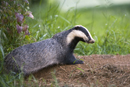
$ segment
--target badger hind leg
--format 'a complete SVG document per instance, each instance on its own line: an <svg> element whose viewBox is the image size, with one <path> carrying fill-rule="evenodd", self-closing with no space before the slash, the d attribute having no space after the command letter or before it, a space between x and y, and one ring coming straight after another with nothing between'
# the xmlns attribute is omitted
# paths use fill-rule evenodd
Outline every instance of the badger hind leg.
<svg viewBox="0 0 130 87"><path fill-rule="evenodd" d="M82 60L78 59L75 58L74 55L70 55L72 56L67 57L66 64L71 64L69 65L78 64L83 64L84 62Z"/></svg>

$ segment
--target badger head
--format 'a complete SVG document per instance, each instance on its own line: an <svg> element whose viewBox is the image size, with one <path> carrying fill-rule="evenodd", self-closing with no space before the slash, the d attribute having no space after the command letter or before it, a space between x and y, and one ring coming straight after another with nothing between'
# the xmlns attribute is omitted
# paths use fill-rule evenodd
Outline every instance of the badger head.
<svg viewBox="0 0 130 87"><path fill-rule="evenodd" d="M68 34L67 38L67 42L68 44L73 43L71 42L75 40L76 41L81 41L89 43L94 43L95 42L90 33L86 28L80 25L79 25L75 26L75 27L70 30L72 31Z"/></svg>

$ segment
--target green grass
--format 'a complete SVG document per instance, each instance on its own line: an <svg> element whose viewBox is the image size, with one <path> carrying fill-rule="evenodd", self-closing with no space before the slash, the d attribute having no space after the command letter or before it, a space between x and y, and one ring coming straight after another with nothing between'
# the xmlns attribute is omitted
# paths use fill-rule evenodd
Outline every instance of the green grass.
<svg viewBox="0 0 130 87"><path fill-rule="evenodd" d="M75 53L79 55L83 55L100 54L120 54L124 55L126 54L130 54L130 15L129 17L130 13L128 6L123 6L123 9L121 6L117 7L106 8L106 7L101 8L97 7L90 9L77 9L75 10L71 9L66 12L61 11L56 4L48 4L46 5L41 3L39 4L35 4L29 8L33 13L35 18L32 22L32 19L26 21L29 23L29 24L31 36L26 38L28 38L30 41L30 37L32 37L37 41L46 40L44 39L50 38L55 34L62 31L67 30L71 28L76 25L82 25L86 27L91 33L96 42L93 44L89 44L81 42L78 45L75 50ZM2 49L5 47L0 46L1 51L0 56L0 87L24 87L30 85L28 84L24 84L24 80L22 76L23 75L21 75L17 77L11 75L5 74L2 73L3 67L3 55L8 53L2 51ZM35 41L31 39L30 43L34 42ZM57 86L57 81L56 84Z"/></svg>
<svg viewBox="0 0 130 87"><path fill-rule="evenodd" d="M129 40L130 34L129 30L130 26L130 16L129 6L123 6L107 7L109 8L104 7L102 8L98 7L87 9L77 9L75 10L71 9L66 12L61 11L61 9L58 9L58 5L50 5L46 6L44 5L40 5L37 7L34 6L30 8L32 10L35 17L35 20L30 22L29 20L31 34L37 41L42 40L49 38L50 38L55 34L62 31L67 30L71 28L76 25L82 25L86 27L91 33L96 42L93 44L88 44L80 42L74 52L80 55L100 54L129 54L130 52L130 43L129 45L130 39ZM39 9L37 11L37 8L41 8Z"/></svg>

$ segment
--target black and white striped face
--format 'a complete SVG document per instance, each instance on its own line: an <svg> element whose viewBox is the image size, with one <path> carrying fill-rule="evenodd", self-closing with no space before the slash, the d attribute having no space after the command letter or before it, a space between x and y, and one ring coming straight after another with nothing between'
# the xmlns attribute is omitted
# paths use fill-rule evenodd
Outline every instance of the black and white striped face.
<svg viewBox="0 0 130 87"><path fill-rule="evenodd" d="M81 41L89 43L94 43L95 42L90 33L86 28L80 25L78 25L74 27L72 31L68 34L67 38L67 42L68 44L72 42L71 41L75 38L79 38Z"/></svg>

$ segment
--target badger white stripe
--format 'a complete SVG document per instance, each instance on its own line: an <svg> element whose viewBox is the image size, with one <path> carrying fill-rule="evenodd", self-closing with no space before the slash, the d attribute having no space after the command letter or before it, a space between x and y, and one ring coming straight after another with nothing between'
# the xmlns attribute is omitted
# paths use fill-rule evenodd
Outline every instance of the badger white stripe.
<svg viewBox="0 0 130 87"><path fill-rule="evenodd" d="M87 30L86 28L82 26L84 28L85 28L89 35L92 40L94 40L91 35L89 31L88 32L88 28Z"/></svg>
<svg viewBox="0 0 130 87"><path fill-rule="evenodd" d="M82 31L78 30L73 30L72 32L68 34L67 39L67 44L71 43L71 42L75 37L79 37L84 39L86 42L88 39L88 38Z"/></svg>
<svg viewBox="0 0 130 87"><path fill-rule="evenodd" d="M91 35L87 28L84 27L85 26L79 25L74 26L77 27L83 27L85 29L86 29L86 30L88 33L91 39L94 40Z"/></svg>
<svg viewBox="0 0 130 87"><path fill-rule="evenodd" d="M79 30L74 30L68 34L67 39L67 44L71 43L71 42L75 37L79 37L84 39L84 41L88 41L89 43L89 38L86 36L84 32L80 31L80 29L81 27L85 29L87 31L90 38L90 40L91 38L90 43L93 42L95 42L87 28L84 27L80 25L76 25L75 27L79 27Z"/></svg>

